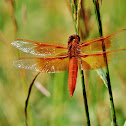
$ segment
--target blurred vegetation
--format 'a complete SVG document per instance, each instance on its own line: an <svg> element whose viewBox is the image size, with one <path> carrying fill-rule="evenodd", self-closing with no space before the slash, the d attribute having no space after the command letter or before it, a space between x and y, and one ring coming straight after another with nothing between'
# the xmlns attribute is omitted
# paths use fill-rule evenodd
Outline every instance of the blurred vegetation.
<svg viewBox="0 0 126 126"><path fill-rule="evenodd" d="M0 0L0 68L0 126L20 126L25 125L24 106L27 93L27 87L31 82L34 77L37 73L32 71L22 71L12 65L14 60L18 58L23 56L23 57L28 55L21 52L11 46L11 42L17 38L21 38L38 41L45 42L54 42L67 44L68 37L73 34L75 34L74 26L73 24L69 6L69 0L63 1L55 0L51 1L47 0L22 0L14 1L14 9L12 6L10 0ZM29 113L29 124L39 126L79 126L86 125L84 105L83 104L81 81L79 71L78 76L76 89L73 97L70 99L68 88L68 72L60 72L62 73L51 74L41 73L37 79L51 94L50 98L44 95L33 85L32 93L30 98ZM108 92L105 86L102 81L98 76L95 71L88 71L87 83L86 88L91 122L92 126L111 126L110 115L110 108ZM118 125L121 126L123 125L126 119L126 74L125 67L126 61L110 67L110 75L115 106L117 118ZM125 14L126 10L126 0L110 0L103 0L100 10L101 9L103 32L104 35L126 28L126 18ZM84 1L84 7L89 17L88 26L90 30L89 35L85 38L88 39L98 37L98 28L92 0L91 1L87 0L89 1ZM14 17L17 22L17 30L14 22Z"/></svg>

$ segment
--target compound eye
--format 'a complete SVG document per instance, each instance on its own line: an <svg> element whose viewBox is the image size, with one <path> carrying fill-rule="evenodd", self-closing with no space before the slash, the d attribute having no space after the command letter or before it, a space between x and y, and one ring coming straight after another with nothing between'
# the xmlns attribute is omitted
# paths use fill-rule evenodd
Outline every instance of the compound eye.
<svg viewBox="0 0 126 126"><path fill-rule="evenodd" d="M68 44L75 39L79 41L78 42L80 41L80 37L77 35L71 35L68 40Z"/></svg>
<svg viewBox="0 0 126 126"><path fill-rule="evenodd" d="M80 41L80 37L77 35L78 40Z"/></svg>
<svg viewBox="0 0 126 126"><path fill-rule="evenodd" d="M68 42L69 43L74 39L76 38L72 35L72 36L69 37Z"/></svg>

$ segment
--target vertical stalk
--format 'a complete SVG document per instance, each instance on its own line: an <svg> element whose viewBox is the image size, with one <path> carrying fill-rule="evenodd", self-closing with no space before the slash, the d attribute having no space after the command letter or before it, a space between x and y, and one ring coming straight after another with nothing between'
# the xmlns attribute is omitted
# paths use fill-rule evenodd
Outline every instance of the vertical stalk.
<svg viewBox="0 0 126 126"><path fill-rule="evenodd" d="M76 34L79 35L79 22L80 12L82 1L83 0L77 0L79 1L75 0L70 0L72 13L73 20ZM82 69L81 72L81 77L82 87L83 95L85 110L86 116L87 126L90 126L90 120L88 106L87 97L86 92L84 78L84 74Z"/></svg>
<svg viewBox="0 0 126 126"><path fill-rule="evenodd" d="M83 95L85 108L86 116L87 126L91 126L90 121L89 113L88 106L87 98L86 94L86 90L84 80L84 74L82 69L81 72L81 79L82 85Z"/></svg>
<svg viewBox="0 0 126 126"><path fill-rule="evenodd" d="M111 115L112 125L113 126L117 126L116 117L116 115L114 105L113 97L112 92L110 79L109 72L108 64L106 55L104 52L104 60L106 64L106 76L107 74L106 78L107 76L108 87L110 102ZM100 36L103 36L102 28L101 15L100 17L99 5L98 0L93 0L94 6L95 6L95 10L97 18L99 31ZM103 51L105 51L105 45L103 40L102 45Z"/></svg>

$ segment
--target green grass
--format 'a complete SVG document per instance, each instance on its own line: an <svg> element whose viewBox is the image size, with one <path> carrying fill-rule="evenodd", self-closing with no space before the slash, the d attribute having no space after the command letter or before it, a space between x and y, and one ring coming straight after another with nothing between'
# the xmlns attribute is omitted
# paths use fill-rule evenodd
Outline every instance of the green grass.
<svg viewBox="0 0 126 126"><path fill-rule="evenodd" d="M27 87L31 82L34 77L37 73L32 71L25 71L24 80L21 78L20 70L12 65L13 61L19 57L18 55L23 56L27 56L27 54L18 51L13 47L11 46L11 42L15 39L15 35L13 22L11 16L11 7L9 3L3 0L0 0L0 67L0 125L5 126L20 126L25 125L25 121L24 108L27 90ZM57 126L61 125L62 126L79 126L86 125L86 120L82 94L81 79L80 73L78 71L78 75L76 89L73 97L70 99L68 88L68 76L63 72L59 74L51 74L41 73L37 79L51 94L49 98L45 96L34 86L33 87L31 95L29 104L30 108L29 124L31 123L37 126L48 126L52 125ZM72 19L71 14L65 1L54 0L54 1L39 0L33 1L27 1L24 0L20 1L15 1L15 16L17 21L18 27L18 32L17 38L22 38L39 41L46 42L55 42L67 44L68 37L73 34L75 34L74 25ZM99 125L104 126L111 126L110 115L110 106L108 93L107 89L101 80L98 76L95 71L88 71L88 81L86 86L87 94L90 116L91 126L97 126ZM126 62L111 66L110 68L110 75L117 119L118 125L121 126L124 124L126 117L126 102L125 98L126 94L126 77L125 66ZM125 14L126 10L126 1L124 0L119 1L111 0L102 0L101 13L103 29L103 34L106 35L113 32L126 28L126 18ZM90 30L89 36L86 39L98 37L99 36L95 13L92 1L85 1L85 10L90 9L90 19L88 23ZM25 18L23 13L27 13ZM59 82L59 78L61 78Z"/></svg>

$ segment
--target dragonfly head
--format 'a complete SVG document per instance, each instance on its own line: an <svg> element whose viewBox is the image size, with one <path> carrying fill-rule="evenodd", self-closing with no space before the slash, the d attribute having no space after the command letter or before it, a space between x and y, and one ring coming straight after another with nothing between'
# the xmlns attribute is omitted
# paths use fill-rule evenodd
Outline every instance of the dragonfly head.
<svg viewBox="0 0 126 126"><path fill-rule="evenodd" d="M78 35L71 35L68 40L68 44L72 42L74 40L75 40L79 43L76 44L79 44L80 38Z"/></svg>

